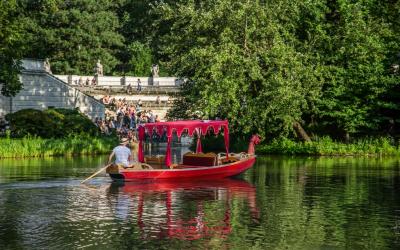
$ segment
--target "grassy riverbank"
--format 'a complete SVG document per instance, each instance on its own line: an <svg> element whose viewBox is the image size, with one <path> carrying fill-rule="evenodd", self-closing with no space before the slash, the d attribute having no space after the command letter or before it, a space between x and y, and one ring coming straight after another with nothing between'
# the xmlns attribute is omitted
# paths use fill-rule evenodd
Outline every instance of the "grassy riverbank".
<svg viewBox="0 0 400 250"><path fill-rule="evenodd" d="M347 144L341 142L337 142L328 137L324 137L316 141L310 142L297 142L285 138L272 140L270 143L257 146L256 154L273 154L296 155L339 155L337 156L358 155L400 155L400 147L388 138L360 139Z"/></svg>
<svg viewBox="0 0 400 250"><path fill-rule="evenodd" d="M110 151L118 142L116 137L100 137L80 136L76 135L71 137L56 139L45 139L37 137L25 137L21 139L0 138L0 158L9 158L32 157L54 156L71 155L78 155L101 154L109 153Z"/></svg>
<svg viewBox="0 0 400 250"><path fill-rule="evenodd" d="M351 143L346 143L332 140L330 137L322 137L311 142L303 142L285 138L276 138L270 141L266 140L261 144L256 146L256 155L298 155L321 156L400 156L400 149L399 142L388 137L374 138L361 138L353 140ZM203 150L206 152L225 152L223 137L208 136L202 139ZM232 136L230 144L230 152L246 152L248 145L248 137ZM193 151L196 149L196 141L195 139L190 149Z"/></svg>

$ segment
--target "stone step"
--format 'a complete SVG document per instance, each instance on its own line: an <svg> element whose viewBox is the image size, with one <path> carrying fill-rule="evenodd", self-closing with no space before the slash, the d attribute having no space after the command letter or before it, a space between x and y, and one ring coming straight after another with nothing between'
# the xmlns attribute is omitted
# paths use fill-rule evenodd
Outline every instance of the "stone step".
<svg viewBox="0 0 400 250"><path fill-rule="evenodd" d="M74 99L73 97L51 96L41 96L23 95L19 95L13 98L13 102L24 101L38 101L55 102L64 102L73 101Z"/></svg>
<svg viewBox="0 0 400 250"><path fill-rule="evenodd" d="M17 96L26 96L24 95L31 96L56 96L73 97L75 93L71 93L66 91L49 91L42 89L27 89L20 91Z"/></svg>
<svg viewBox="0 0 400 250"><path fill-rule="evenodd" d="M135 89L133 89L130 95L168 95L168 96L172 95L176 95L180 92L180 88L143 88L142 91L138 91ZM89 87L79 87L77 88L84 92L93 95L110 95L123 94L127 94L127 90L124 88L113 88L111 89L107 88L103 88L95 87L97 88Z"/></svg>
<svg viewBox="0 0 400 250"><path fill-rule="evenodd" d="M14 104L13 105L13 112L24 109L35 109L42 110L46 109L50 107L54 107L67 109L71 109L71 106L62 106L60 105L56 106L52 105L52 103L33 103L20 104L16 103Z"/></svg>
<svg viewBox="0 0 400 250"><path fill-rule="evenodd" d="M20 92L27 91L36 91L36 90L40 91L53 92L71 92L67 89L55 86L51 87L46 87L34 86L28 87L24 85L24 89Z"/></svg>
<svg viewBox="0 0 400 250"><path fill-rule="evenodd" d="M46 79L47 80L42 80L39 78L37 79L32 79L24 80L24 85L25 87L29 87L33 86L42 88L53 87L57 87L65 89L68 89L68 86L64 86L61 84L52 82L52 80Z"/></svg>

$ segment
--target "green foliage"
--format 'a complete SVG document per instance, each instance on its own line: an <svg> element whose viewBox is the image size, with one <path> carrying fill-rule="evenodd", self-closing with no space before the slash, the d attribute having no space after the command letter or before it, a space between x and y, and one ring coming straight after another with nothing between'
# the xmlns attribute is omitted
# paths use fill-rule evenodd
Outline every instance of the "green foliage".
<svg viewBox="0 0 400 250"><path fill-rule="evenodd" d="M326 20L324 24L329 30L330 36L321 41L319 53L324 63L325 89L322 93L322 97L318 100L317 105L319 110L318 114L325 123L334 125L346 133L355 133L364 128L376 129L381 119L379 115L374 112L378 104L380 95L399 82L392 75L388 74L387 53L389 49L384 41L386 34L390 32L388 23L377 19L369 14L376 5L368 5L359 0L353 3L345 2L338 2L333 10L337 11L339 16L332 20Z"/></svg>
<svg viewBox="0 0 400 250"><path fill-rule="evenodd" d="M35 1L28 1L20 0L21 19L26 27L28 34L25 38L30 45L28 50L24 55L35 58L43 58L48 57L52 63L52 69L54 73L75 74L93 74L96 61L100 59L104 65L104 73L111 73L119 61L116 57L119 48L123 47L123 38L117 31L120 26L118 17L115 11L119 5L119 1L100 0L79 0L69 1L57 0Z"/></svg>
<svg viewBox="0 0 400 250"><path fill-rule="evenodd" d="M93 122L84 115L79 112L78 110L64 109L50 109L44 112L48 112L51 111L62 115L61 119L62 125L62 129L64 132L64 136L67 135L84 133L93 136L98 135L100 131L99 130L93 123Z"/></svg>
<svg viewBox="0 0 400 250"><path fill-rule="evenodd" d="M301 119L302 111L308 107L308 100L312 99L312 95L319 92L320 84L314 74L310 74L314 69L307 55L297 52L292 42L293 36L289 34L282 34L284 29L283 24L270 17L281 14L276 12L278 3L272 3L270 7L258 2L242 3L235 1L204 2L200 4L190 0L189 3L172 5L161 4L157 7L160 15L161 22L169 22L173 24L170 32L160 40L165 52L169 57L169 63L171 68L177 75L190 78L190 90L186 92L183 101L189 105L192 112L199 109L205 113L204 118L213 118L217 117L229 119L235 132L266 134L264 132L289 134L294 121ZM294 7L288 5L280 11L285 12Z"/></svg>
<svg viewBox="0 0 400 250"><path fill-rule="evenodd" d="M385 137L373 138L363 138L357 139L349 143L345 143L334 141L330 137L326 136L311 142L304 142L292 140L284 137L278 138L274 138L272 141L256 146L256 154L262 154L302 155L325 156L363 156L367 155L374 156L389 156L400 155L400 147L398 142L396 143L393 139ZM222 135L216 136L211 136L201 137L203 152L225 152L224 140ZM248 145L249 141L248 138L237 135L231 135L230 152L247 152ZM195 151L196 147L197 139L195 138L189 150Z"/></svg>
<svg viewBox="0 0 400 250"><path fill-rule="evenodd" d="M258 154L274 154L309 155L400 155L400 147L395 145L391 139L382 137L383 138L370 138L360 139L348 144L334 141L328 137L324 137L312 142L298 142L285 138L275 138L270 143L258 146L256 150Z"/></svg>
<svg viewBox="0 0 400 250"><path fill-rule="evenodd" d="M329 1L277 0L256 1L212 0L201 1L107 0L75 0L71 1L53 0L32 1L26 0L12 0L0 2L0 81L3 95L13 96L21 89L18 79L19 61L21 57L50 58L53 72L65 74L92 74L96 60L101 58L105 73L120 74L150 75L150 64L160 63L161 74L174 75L188 80L169 114L168 119L195 118L213 119L217 117L230 120L233 133L244 134L260 133L264 138L283 137L294 137L293 125L301 124L306 131L315 135L326 135L341 139L356 136L400 134L400 122L400 70L395 71L400 63L400 5L398 1L354 0Z"/></svg>
<svg viewBox="0 0 400 250"><path fill-rule="evenodd" d="M99 134L99 129L94 125L92 121L78 111L76 110L54 109L50 109L43 111L32 109L24 109L8 115L5 118L11 123L11 132L14 137L23 137L28 135L32 135L44 138L60 138L78 134L86 134L91 136L95 136Z"/></svg>
<svg viewBox="0 0 400 250"><path fill-rule="evenodd" d="M53 156L70 155L78 155L101 154L109 153L112 148L118 143L116 137L92 137L88 135L80 134L82 135L73 135L60 139L45 139L37 137L26 136L20 139L0 138L0 158L10 158L33 157Z"/></svg>
<svg viewBox="0 0 400 250"><path fill-rule="evenodd" d="M151 37L152 22L153 24L152 16L149 12L151 8L151 3L154 0L144 0L134 1L131 0L127 1L123 1L120 9L118 10L121 22L121 27L120 32L125 38L129 45L130 44L135 41L142 42L148 42L150 35Z"/></svg>
<svg viewBox="0 0 400 250"><path fill-rule="evenodd" d="M215 152L213 153L225 152L225 145L224 136L221 134L217 135L219 136L211 135L202 136L201 140L203 152L207 153L208 152ZM232 152L247 152L250 138L248 138L239 134L231 134L230 136L230 140L229 151ZM190 150L194 152L196 149L197 142L197 138L196 135L193 139L192 145L190 146Z"/></svg>
<svg viewBox="0 0 400 250"><path fill-rule="evenodd" d="M18 78L18 74L20 69L20 60L22 56L23 46L22 40L23 34L23 30L17 18L18 10L16 0L11 0L9 1L0 1L0 78L1 94L5 96L14 96L21 90L22 86Z"/></svg>
<svg viewBox="0 0 400 250"><path fill-rule="evenodd" d="M141 76L149 76L151 72L152 60L152 52L150 48L144 44L143 44L139 42L133 42L133 43L129 45L128 50L130 57L128 68L126 73L130 75Z"/></svg>
<svg viewBox="0 0 400 250"><path fill-rule="evenodd" d="M173 103L173 106L167 111L166 118L168 120L191 119L201 119L203 114L203 112L199 110L194 107L192 102L191 101L191 97L194 96L192 92L193 92L192 83L190 82L184 82L180 87L180 93L176 98Z"/></svg>
<svg viewBox="0 0 400 250"><path fill-rule="evenodd" d="M215 153L221 152L225 152L224 137L221 135L215 136L211 135L207 135L207 136L201 138L202 148L204 153L211 152L217 152ZM197 142L197 138L196 135L193 139L192 145L190 146L190 150L195 151L196 149Z"/></svg>
<svg viewBox="0 0 400 250"><path fill-rule="evenodd" d="M177 109L186 108L185 112L174 113L188 117L197 110L205 111L204 118L222 117L231 120L234 130L243 133L257 133L270 136L290 135L294 121L302 122L308 130L334 135L366 134L372 131L382 133L381 129L389 120L397 124L394 110L399 110L399 105L389 93L400 84L399 75L389 71L391 63L399 63L400 58L396 58L399 48L399 11L399 4L371 1L251 1L243 2L224 0L220 1L192 1L173 4L159 3L153 11L158 15L157 25L170 24L171 28L158 39L160 52L170 69L177 75L188 78L190 82L176 103ZM390 113L378 113L384 109L391 108Z"/></svg>

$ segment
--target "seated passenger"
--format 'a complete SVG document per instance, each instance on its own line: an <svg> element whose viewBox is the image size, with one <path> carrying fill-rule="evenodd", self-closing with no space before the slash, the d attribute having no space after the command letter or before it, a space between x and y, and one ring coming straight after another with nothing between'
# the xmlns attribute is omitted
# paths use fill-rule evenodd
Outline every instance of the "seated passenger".
<svg viewBox="0 0 400 250"><path fill-rule="evenodd" d="M130 132L128 135L131 139L130 142L130 146L129 144L131 151L131 162L129 163L133 164L138 162L138 161L139 143L136 136L136 133L135 133L131 131Z"/></svg>

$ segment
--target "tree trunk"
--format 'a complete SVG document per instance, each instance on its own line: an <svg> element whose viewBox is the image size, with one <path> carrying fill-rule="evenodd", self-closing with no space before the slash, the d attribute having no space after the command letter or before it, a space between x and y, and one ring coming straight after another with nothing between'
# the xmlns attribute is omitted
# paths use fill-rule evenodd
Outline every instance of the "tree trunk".
<svg viewBox="0 0 400 250"><path fill-rule="evenodd" d="M350 142L350 135L347 131L345 134L345 142L348 143Z"/></svg>
<svg viewBox="0 0 400 250"><path fill-rule="evenodd" d="M307 142L311 142L311 139L310 138L299 122L295 121L293 124L293 128L294 128L298 136L302 138L303 140Z"/></svg>

